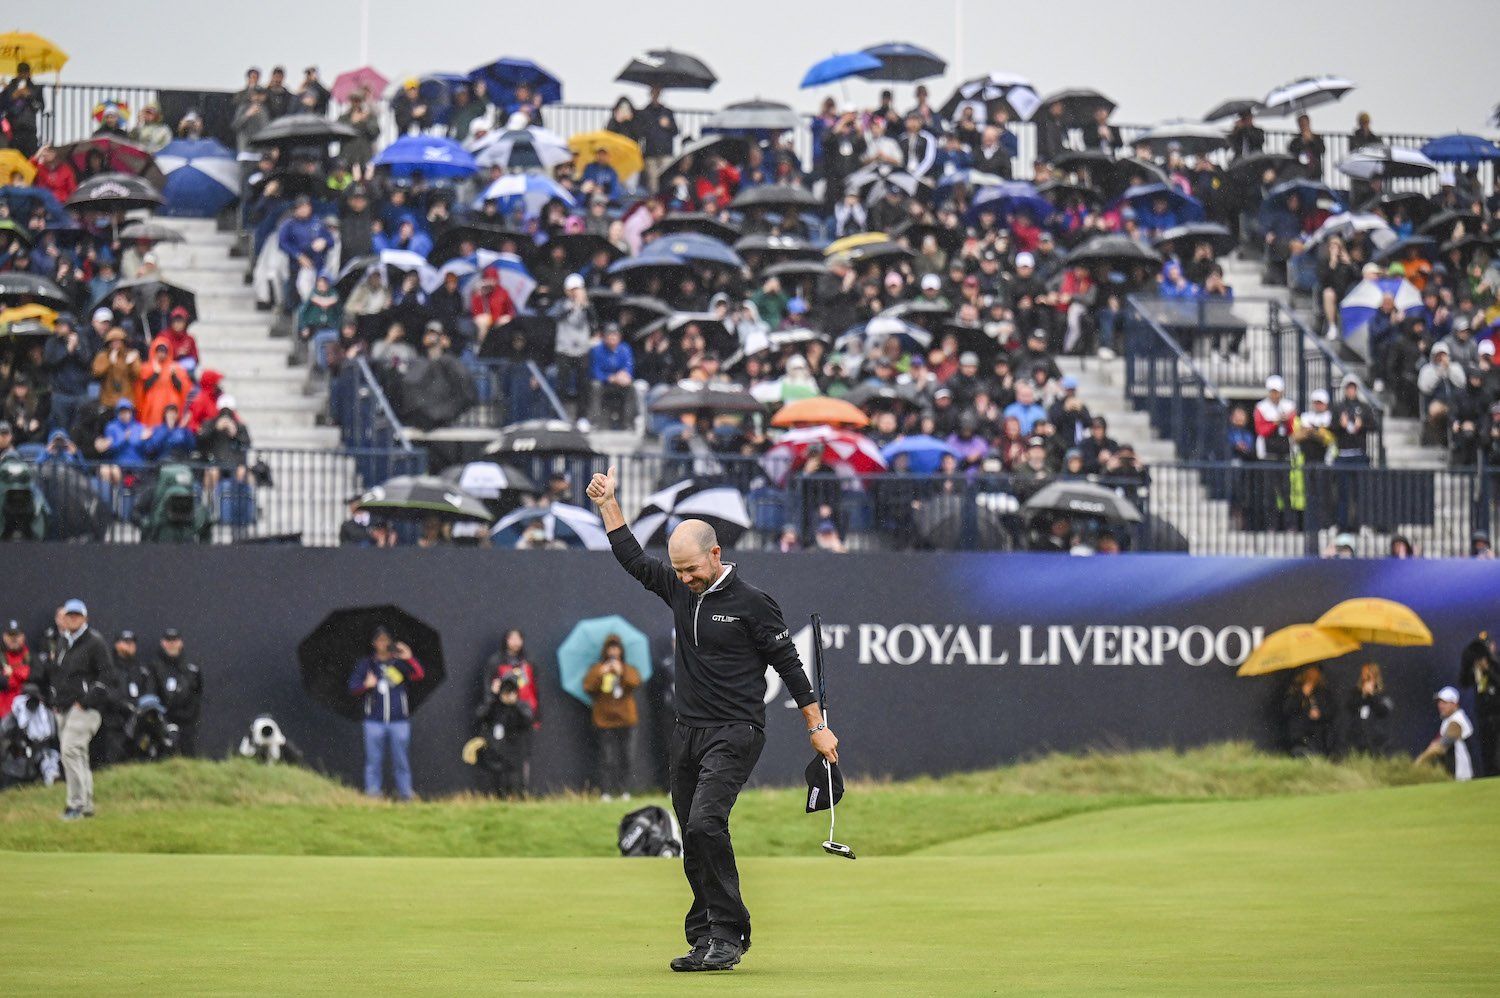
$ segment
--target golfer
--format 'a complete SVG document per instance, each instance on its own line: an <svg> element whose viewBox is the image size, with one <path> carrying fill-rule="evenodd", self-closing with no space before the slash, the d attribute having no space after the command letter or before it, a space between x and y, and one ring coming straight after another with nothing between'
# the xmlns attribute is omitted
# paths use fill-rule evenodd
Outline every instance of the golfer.
<svg viewBox="0 0 1500 998"><path fill-rule="evenodd" d="M684 923L691 952L670 962L674 971L729 970L750 946L751 919L742 899L728 825L729 813L765 746L764 677L767 664L775 668L806 718L812 746L830 761L837 762L837 739L824 721L776 601L742 579L734 564L724 564L713 528L701 520L684 520L671 534L667 548L671 567L645 555L627 526L616 498L615 469L593 476L586 492L601 512L615 557L632 576L671 606L676 630L676 718L671 747L671 798L684 838L684 870L694 897Z"/></svg>

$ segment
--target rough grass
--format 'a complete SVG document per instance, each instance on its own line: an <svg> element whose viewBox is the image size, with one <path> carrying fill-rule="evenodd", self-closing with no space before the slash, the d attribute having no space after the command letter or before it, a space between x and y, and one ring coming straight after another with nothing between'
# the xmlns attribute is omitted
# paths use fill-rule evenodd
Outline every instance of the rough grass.
<svg viewBox="0 0 1500 998"><path fill-rule="evenodd" d="M614 855L615 825L628 806L665 801L648 795L634 805L610 804L573 794L518 803L501 803L468 795L404 805L370 800L359 792L306 769L262 766L238 759L218 762L180 760L110 768L95 775L98 818L61 824L62 787L26 787L0 794L0 844L22 851L480 857L603 857ZM1006 767L936 779L855 782L839 810L839 829L864 855L895 856L938 847L947 842L1034 825L1077 814L1155 803L1268 798L1350 792L1444 779L1436 768L1415 768L1408 760L1356 758L1336 764L1268 756L1244 744L1232 743L1191 750L1055 755ZM735 849L742 856L803 856L826 835L826 816L802 813L801 791L765 789L743 793L734 815Z"/></svg>

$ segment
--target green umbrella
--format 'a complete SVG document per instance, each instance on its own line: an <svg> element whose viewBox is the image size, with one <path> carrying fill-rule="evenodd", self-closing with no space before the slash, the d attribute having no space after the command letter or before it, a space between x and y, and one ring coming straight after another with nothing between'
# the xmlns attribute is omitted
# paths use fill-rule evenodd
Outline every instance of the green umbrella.
<svg viewBox="0 0 1500 998"><path fill-rule="evenodd" d="M590 668L600 661L604 640L611 634L618 635L623 643L625 663L638 669L643 683L652 675L652 660L647 636L622 616L611 615L603 617L585 619L578 622L559 646L556 654L562 687L585 704L592 705L592 698L583 690L583 679Z"/></svg>

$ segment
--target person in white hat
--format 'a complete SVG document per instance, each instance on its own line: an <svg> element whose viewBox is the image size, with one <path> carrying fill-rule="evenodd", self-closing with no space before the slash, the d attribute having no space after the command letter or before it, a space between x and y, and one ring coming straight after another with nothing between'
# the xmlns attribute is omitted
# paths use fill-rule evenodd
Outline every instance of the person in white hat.
<svg viewBox="0 0 1500 998"><path fill-rule="evenodd" d="M1279 464L1290 464L1293 459L1293 440L1298 432L1298 416L1295 403L1284 396L1285 382L1281 375L1271 375L1265 382L1267 395L1256 404L1253 413L1257 460ZM1275 508L1271 513L1281 529L1294 525L1290 473L1279 473L1272 471L1267 473Z"/></svg>
<svg viewBox="0 0 1500 998"><path fill-rule="evenodd" d="M1473 765L1468 742L1474 733L1474 726L1460 706L1458 689L1446 685L1434 697L1441 718L1438 735L1415 760L1415 764L1422 765L1435 758L1442 758L1445 769L1458 781L1472 780L1474 776Z"/></svg>

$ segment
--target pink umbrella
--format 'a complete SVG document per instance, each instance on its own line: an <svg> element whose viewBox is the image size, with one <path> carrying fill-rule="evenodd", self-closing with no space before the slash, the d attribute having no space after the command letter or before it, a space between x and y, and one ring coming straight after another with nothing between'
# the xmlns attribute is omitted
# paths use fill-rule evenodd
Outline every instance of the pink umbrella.
<svg viewBox="0 0 1500 998"><path fill-rule="evenodd" d="M792 429L763 456L761 463L768 476L780 487L784 485L790 473L805 464L808 449L816 443L824 449L824 461L840 478L860 480L866 476L884 472L888 466L879 448L868 438L860 434L827 426Z"/></svg>
<svg viewBox="0 0 1500 998"><path fill-rule="evenodd" d="M339 103L347 103L350 96L357 90L363 88L375 95L383 94L388 85L388 80L371 67L365 66L339 75L334 81L331 91L332 98Z"/></svg>

